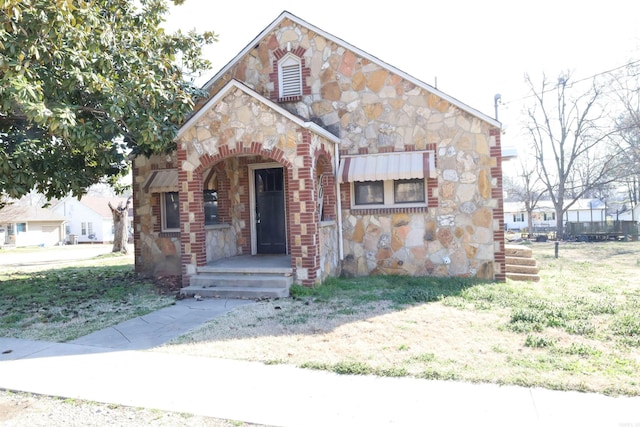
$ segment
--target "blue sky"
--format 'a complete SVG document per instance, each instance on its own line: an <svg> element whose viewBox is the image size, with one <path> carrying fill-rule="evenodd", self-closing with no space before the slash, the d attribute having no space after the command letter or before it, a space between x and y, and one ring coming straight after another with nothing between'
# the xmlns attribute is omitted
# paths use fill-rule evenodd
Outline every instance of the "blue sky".
<svg viewBox="0 0 640 427"><path fill-rule="evenodd" d="M493 117L495 94L500 93L504 104L499 106L499 118L506 132L503 141L507 144L516 144L523 99L527 92L523 77L526 72L539 81L543 72L554 79L562 70L572 70L578 80L622 65L640 57L640 2L625 0L594 1L542 0L535 2L486 0L482 2L476 0L428 2L397 0L385 2L362 2L325 0L321 2L305 2L286 0L257 1L253 0L238 1L188 0L182 6L173 7L166 24L167 29L184 29L210 30L219 34L221 40L207 49L206 54L213 64L212 75L232 59L284 10L433 86L453 97Z"/></svg>

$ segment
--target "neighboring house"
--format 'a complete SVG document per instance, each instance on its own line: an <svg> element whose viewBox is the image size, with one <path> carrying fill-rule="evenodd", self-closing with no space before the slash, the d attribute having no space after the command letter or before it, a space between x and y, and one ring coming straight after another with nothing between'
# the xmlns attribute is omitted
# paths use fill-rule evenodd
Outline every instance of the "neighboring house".
<svg viewBox="0 0 640 427"><path fill-rule="evenodd" d="M114 224L112 214L108 203L117 208L120 203L126 203L127 198L109 197L102 197L84 196L79 200L73 197L67 197L56 203L51 209L55 213L62 216L67 219L65 234L65 240L70 243L112 243L114 238ZM129 230L133 225L132 210L131 208L129 218L130 225Z"/></svg>
<svg viewBox="0 0 640 427"><path fill-rule="evenodd" d="M632 221L636 222L640 221L640 205L637 205L631 209L625 210L624 212L616 213L615 218L616 220L625 221Z"/></svg>
<svg viewBox="0 0 640 427"><path fill-rule="evenodd" d="M49 246L61 244L64 240L64 230L65 218L47 209L33 206L8 205L0 210L0 237L5 237L0 241L0 245L29 246Z"/></svg>
<svg viewBox="0 0 640 427"><path fill-rule="evenodd" d="M598 199L579 199L567 209L564 216L564 222L598 223L606 221L606 205ZM524 229L528 227L528 216L523 202L504 202L504 222L506 230L512 230L516 231ZM556 228L556 214L555 209L551 201L544 200L538 202L532 213L534 228Z"/></svg>
<svg viewBox="0 0 640 427"><path fill-rule="evenodd" d="M238 255L282 254L289 257L295 283L312 286L336 275L361 276L380 274L400 274L418 276L472 276L505 281L505 259L502 192L501 123L475 109L285 11L204 86L209 93L179 130L175 153L135 159L133 167L135 266L139 274L181 274L183 286L209 262ZM397 40L398 49L405 49L408 55L425 55L412 40Z"/></svg>

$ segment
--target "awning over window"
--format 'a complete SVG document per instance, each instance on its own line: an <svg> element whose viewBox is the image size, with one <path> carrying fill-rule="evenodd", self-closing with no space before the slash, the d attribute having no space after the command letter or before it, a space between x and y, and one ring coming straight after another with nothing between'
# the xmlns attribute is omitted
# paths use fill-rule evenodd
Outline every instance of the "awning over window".
<svg viewBox="0 0 640 427"><path fill-rule="evenodd" d="M431 151L415 151L413 152L400 152L343 157L340 162L339 177L339 182L368 181L431 178L436 177L434 153Z"/></svg>
<svg viewBox="0 0 640 427"><path fill-rule="evenodd" d="M143 186L143 191L148 192L178 192L178 174L177 169L168 169L166 170L154 170L145 182Z"/></svg>

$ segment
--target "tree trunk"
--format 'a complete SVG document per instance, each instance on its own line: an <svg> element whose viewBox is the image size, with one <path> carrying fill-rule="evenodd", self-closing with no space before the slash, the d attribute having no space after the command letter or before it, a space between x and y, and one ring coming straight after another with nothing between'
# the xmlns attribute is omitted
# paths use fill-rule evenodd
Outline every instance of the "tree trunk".
<svg viewBox="0 0 640 427"><path fill-rule="evenodd" d="M124 254L128 254L128 231L127 227L128 223L128 211L131 200L130 196L125 203L121 202L115 209L109 201L109 207L112 213L114 224L114 239L112 252L119 252Z"/></svg>
<svg viewBox="0 0 640 427"><path fill-rule="evenodd" d="M527 208L528 222L528 238L531 240L533 237L533 231L534 233L533 226L533 209Z"/></svg>
<svg viewBox="0 0 640 427"><path fill-rule="evenodd" d="M564 212L561 208L556 207L556 238L558 241L561 240L565 240L564 237Z"/></svg>

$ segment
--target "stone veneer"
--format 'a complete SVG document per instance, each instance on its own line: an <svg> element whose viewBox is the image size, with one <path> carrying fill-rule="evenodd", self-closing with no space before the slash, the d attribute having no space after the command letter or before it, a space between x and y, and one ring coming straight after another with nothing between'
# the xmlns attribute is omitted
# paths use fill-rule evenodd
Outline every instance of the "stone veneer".
<svg viewBox="0 0 640 427"><path fill-rule="evenodd" d="M181 251L180 244L180 232L169 233L161 231L161 210L160 206L161 200L160 193L146 191L143 186L147 178L153 170L176 169L176 158L175 153L171 155L146 157L142 156L137 157L133 163L133 178L134 239L135 245L134 249L135 265L136 272L146 275L160 276L169 275L180 275L180 255ZM164 188L163 191L177 191L177 188Z"/></svg>
<svg viewBox="0 0 640 427"><path fill-rule="evenodd" d="M428 184L428 208L416 213L409 209L387 209L376 212L350 209L350 185L341 185L345 259L342 270L343 274L365 275L382 273L425 274L504 278L504 252L502 232L502 177L499 129L406 79L306 28L286 20L258 44L254 50L235 64L218 85L234 77L277 102L277 75L274 71L274 51L282 55L282 47L290 44L291 52L303 58L306 68L305 81L308 92L299 102L284 104L286 108L306 119L317 121L341 137L340 152L346 154L366 154L412 150L435 150L438 177ZM442 263L445 256L451 260L450 264Z"/></svg>
<svg viewBox="0 0 640 427"><path fill-rule="evenodd" d="M234 228L228 224L222 224L213 226L206 227L206 261L208 262L241 254L237 242L236 233Z"/></svg>
<svg viewBox="0 0 640 427"><path fill-rule="evenodd" d="M331 165L334 151L333 144L317 134L303 128L241 90L234 88L207 111L180 137L178 150L181 212L183 281L196 272L196 268L207 261L204 249L202 207L202 180L212 166L228 159L256 159L256 163L276 162L284 167L285 173L286 204L288 237L288 252L291 256L296 283L312 285L320 281L319 220L316 187L325 174L332 177L334 172L325 170L318 176L316 172L318 167ZM248 253L250 237L250 208L248 180L243 183L241 175L246 175L248 163L241 163L226 170L230 187L229 194L232 200L231 213L231 222L238 238L245 236L244 242L238 242L238 253Z"/></svg>
<svg viewBox="0 0 640 427"><path fill-rule="evenodd" d="M329 277L340 275L339 246L336 221L330 220L332 221L323 221L320 225L320 245L320 271L319 275L322 281Z"/></svg>
<svg viewBox="0 0 640 427"><path fill-rule="evenodd" d="M500 129L424 88L415 82L297 23L285 19L243 56L237 59L209 88L212 97L234 78L275 103L279 101L276 61L286 50L300 57L303 65L303 95L297 99L286 100L281 106L302 119L315 122L339 137L341 154L371 154L411 150L435 152L438 178L427 179L427 207L421 208L351 209L350 183L339 186L342 206L344 262L335 267L335 274L358 275L398 273L414 275L475 276L505 280ZM272 159L285 166L289 174L287 207L290 250L298 282L309 285L319 282L334 272L335 251L330 250L331 240L338 235L318 226L319 215L313 207L317 203L315 166L325 163L324 179L334 172L327 170L333 162L331 145L316 135L293 126L288 120L237 90L203 115L179 142L178 159L180 167L181 207L183 214L182 255L183 275L193 274L196 266L205 262L205 238L198 212L202 207L197 195L201 188L202 174L212 165L224 159L249 153ZM237 238L247 231L246 217L234 216ZM331 206L329 219L336 218L336 198L326 197ZM419 54L397 40L398 48L406 48L408 54ZM236 208L246 207L240 200Z"/></svg>

